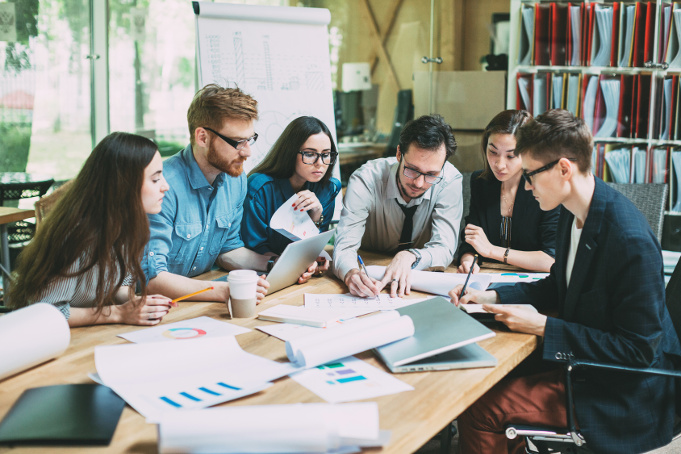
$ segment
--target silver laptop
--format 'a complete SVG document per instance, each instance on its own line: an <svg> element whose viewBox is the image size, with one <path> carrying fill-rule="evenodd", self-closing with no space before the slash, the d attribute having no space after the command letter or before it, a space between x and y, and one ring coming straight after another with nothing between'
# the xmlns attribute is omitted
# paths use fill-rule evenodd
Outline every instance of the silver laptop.
<svg viewBox="0 0 681 454"><path fill-rule="evenodd" d="M268 274L266 279L269 283L268 295L294 284L303 273L318 257L334 234L333 229L318 235L290 243L285 249Z"/></svg>
<svg viewBox="0 0 681 454"><path fill-rule="evenodd" d="M435 297L422 302L397 309L400 314L410 316L414 322L415 334L411 337L376 348L375 351L393 373L484 367L492 367L497 365L496 358L475 343L494 336L494 332L467 314L443 297Z"/></svg>

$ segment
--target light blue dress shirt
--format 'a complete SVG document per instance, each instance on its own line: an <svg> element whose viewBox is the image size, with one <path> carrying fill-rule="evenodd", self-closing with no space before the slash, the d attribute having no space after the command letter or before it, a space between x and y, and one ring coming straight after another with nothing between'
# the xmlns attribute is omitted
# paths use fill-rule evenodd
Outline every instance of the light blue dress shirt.
<svg viewBox="0 0 681 454"><path fill-rule="evenodd" d="M163 271L190 277L209 271L219 254L245 246L239 233L247 187L246 175L242 173L239 177L232 177L224 173L219 174L211 186L197 164L190 144L185 149L165 161L163 167L164 176L170 188L165 194L160 214L148 215L150 223L150 240L145 250L142 266L148 280L152 279Z"/></svg>
<svg viewBox="0 0 681 454"><path fill-rule="evenodd" d="M269 226L270 221L275 212L295 193L288 179L276 179L265 174L255 173L248 178L248 193L245 205L241 234L246 247L261 254L271 252L280 255L291 241L283 235L273 230ZM315 193L323 208L323 221L319 227L320 231L327 231L334 213L336 197L341 189L341 182L335 178L330 178L326 184L306 182L302 189Z"/></svg>

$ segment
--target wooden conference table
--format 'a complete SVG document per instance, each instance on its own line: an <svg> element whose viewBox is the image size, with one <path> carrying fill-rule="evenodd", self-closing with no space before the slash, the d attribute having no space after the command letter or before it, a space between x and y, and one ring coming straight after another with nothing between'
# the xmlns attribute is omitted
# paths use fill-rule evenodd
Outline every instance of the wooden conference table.
<svg viewBox="0 0 681 454"><path fill-rule="evenodd" d="M367 449L366 452L402 453L415 451L433 437L538 347L536 336L501 331L497 331L497 336L479 343L498 359L498 366L491 368L397 374L398 378L413 386L414 390L372 399L379 404L381 429L392 431L390 443L382 449ZM66 383L91 383L86 374L95 371L94 346L127 343L116 335L137 330L138 326L113 325L73 328L71 342L66 352L58 358L0 382L0 419L4 416L22 392L29 388ZM110 446L99 448L92 447L78 448L72 447L20 448L0 447L0 453L15 453L40 452L157 453L157 428L126 405ZM163 324L204 315L250 328L251 332L236 337L243 350L274 360L287 361L284 342L254 329L258 325L272 323L253 319L230 319L224 303L181 303L164 318ZM224 405L255 405L324 402L320 398L288 377L283 377L265 391ZM330 275L311 279L306 285L295 285L269 296L258 306L259 310L283 303L303 305L303 293L345 293L346 286ZM388 371L372 353L365 352L356 356L374 366ZM363 257L368 264L384 264L389 260L363 252ZM200 277L209 280L224 274L223 272L210 272ZM412 292L412 297L429 295ZM13 348L7 345L2 348Z"/></svg>

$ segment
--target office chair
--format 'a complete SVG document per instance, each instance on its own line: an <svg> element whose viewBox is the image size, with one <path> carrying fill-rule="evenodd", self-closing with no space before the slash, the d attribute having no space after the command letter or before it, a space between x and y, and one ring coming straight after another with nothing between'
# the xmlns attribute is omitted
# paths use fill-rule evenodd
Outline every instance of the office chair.
<svg viewBox="0 0 681 454"><path fill-rule="evenodd" d="M662 375L676 377L677 381L676 411L678 416L681 411L681 380L681 371L651 368L639 368L575 359L568 356L566 367L566 390L567 428L540 427L509 424L506 428L506 435L508 439L514 439L519 436L525 437L527 453L547 454L558 452L565 454L592 453L587 444L585 439L577 428L574 411L572 383L572 378L574 371L580 368L591 368L628 373ZM666 305L678 336L681 337L681 260L677 264L666 288ZM674 439L681 437L681 425L677 416L677 422L674 427Z"/></svg>
<svg viewBox="0 0 681 454"><path fill-rule="evenodd" d="M61 197L72 185L74 180L69 180L56 188L50 193L40 198L34 205L35 210L36 228L39 228L46 215L49 213L56 203Z"/></svg>
<svg viewBox="0 0 681 454"><path fill-rule="evenodd" d="M617 183L606 183L611 187L620 192L633 202L636 207L644 214L659 242L662 243L662 237L665 206L667 202L668 186L663 183L635 184Z"/></svg>

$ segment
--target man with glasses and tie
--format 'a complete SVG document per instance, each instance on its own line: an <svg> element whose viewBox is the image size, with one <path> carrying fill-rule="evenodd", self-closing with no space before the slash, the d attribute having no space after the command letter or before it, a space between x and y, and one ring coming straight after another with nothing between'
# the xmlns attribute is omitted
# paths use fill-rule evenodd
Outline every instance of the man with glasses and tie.
<svg viewBox="0 0 681 454"><path fill-rule="evenodd" d="M461 296L461 285L449 293L455 303L479 303L512 330L541 336L541 368L500 382L458 418L461 453L525 452L520 439L507 440L504 433L505 424L566 427L565 370L559 362L570 358L635 367L673 368L672 359L681 353L681 348L666 306L661 248L646 219L628 199L591 174L593 138L584 121L565 110L550 110L519 128L515 153L521 157L525 185L546 212L562 205L557 232L555 262L548 277L538 282L502 287L485 293L472 290ZM573 383L574 409L578 425L591 451L602 453L646 452L671 441L674 418L674 382L668 377L589 369L579 373ZM499 307L498 303L531 303L541 312L511 306Z"/></svg>
<svg viewBox="0 0 681 454"><path fill-rule="evenodd" d="M158 293L174 298L206 288L206 283L190 278L210 270L214 263L227 270L245 268L265 271L269 257L245 249L240 233L244 201L247 190L246 177L243 172L243 164L251 154L251 148L258 136L254 129L254 121L258 118L257 101L237 88L224 88L211 83L197 92L188 110L187 116L190 135L190 145L164 162L163 173L171 189L166 193L160 214L149 215L150 237L142 262L150 293ZM229 285L225 282L212 282L214 289L197 295L196 300L226 302L229 298ZM268 283L261 277L258 287L258 299L263 298L267 292Z"/></svg>
<svg viewBox="0 0 681 454"><path fill-rule="evenodd" d="M456 249L463 207L462 194L462 175L447 160L456 151L457 145L451 128L440 115L427 115L407 123L401 133L396 158L382 158L370 161L357 170L350 178L344 200L344 206L337 229L334 253L334 273L346 284L353 295L368 297L377 295L387 285L392 296L409 294L411 285L411 270L431 268L443 269L451 263ZM359 248L395 255L382 279L377 281L367 276L358 264L357 252Z"/></svg>

